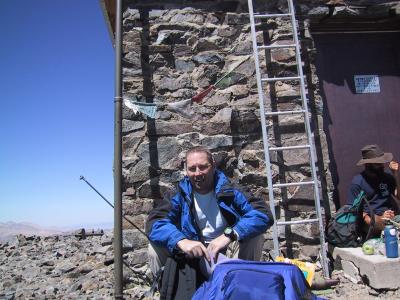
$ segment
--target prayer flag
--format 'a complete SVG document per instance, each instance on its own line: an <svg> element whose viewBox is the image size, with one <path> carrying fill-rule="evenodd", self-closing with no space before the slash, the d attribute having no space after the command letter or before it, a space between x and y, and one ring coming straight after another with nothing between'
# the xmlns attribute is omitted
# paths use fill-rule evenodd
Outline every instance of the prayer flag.
<svg viewBox="0 0 400 300"><path fill-rule="evenodd" d="M139 112L140 112L148 116L149 117L154 119L156 114L157 109L156 104L152 103L141 102L135 101L130 100L132 99L124 98L124 103L129 109L133 110L135 114Z"/></svg>

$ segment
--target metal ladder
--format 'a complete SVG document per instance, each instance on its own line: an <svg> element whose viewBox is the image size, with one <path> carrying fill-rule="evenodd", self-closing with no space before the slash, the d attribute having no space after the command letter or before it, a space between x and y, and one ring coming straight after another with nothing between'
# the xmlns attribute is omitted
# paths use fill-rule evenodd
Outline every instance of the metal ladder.
<svg viewBox="0 0 400 300"><path fill-rule="evenodd" d="M253 4L253 0L248 0L249 11L251 27L251 34L253 46L253 53L254 57L261 118L264 151L268 186L270 207L274 218L273 233L274 257L278 256L280 252L278 237L278 226L312 223L319 223L320 240L321 250L320 256L324 275L328 279L329 273L327 255L327 246L325 242L324 227L321 211L319 189L319 185L316 172L315 150L310 125L305 86L296 22L293 0L288 0L288 13L278 14L264 14L254 13ZM313 185L316 214L317 218L288 221L276 221L275 205L274 188L283 189L292 186L303 186L306 185ZM311 181L277 183L273 184L271 167L270 152L275 151L290 151L299 149L308 149L312 177ZM303 115L306 134L308 143L305 145L300 145L280 147L271 147L268 137L266 118L269 117L285 115L294 115L297 114ZM298 80L300 84L300 91L302 103L302 109L296 110L282 110L265 112L264 105L264 96L263 83L269 84L273 84L278 81L290 81ZM262 76L260 67L258 50L276 49L277 48L295 49L295 53L298 76L284 77L272 77ZM293 43L282 45L266 45L258 46L256 36L255 19L267 19L270 18L289 18L291 23L293 38Z"/></svg>

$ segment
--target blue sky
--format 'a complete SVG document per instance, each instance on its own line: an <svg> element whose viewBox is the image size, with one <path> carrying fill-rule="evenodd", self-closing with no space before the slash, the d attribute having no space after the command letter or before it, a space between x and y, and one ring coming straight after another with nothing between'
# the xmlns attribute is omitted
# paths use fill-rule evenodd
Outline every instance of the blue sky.
<svg viewBox="0 0 400 300"><path fill-rule="evenodd" d="M66 226L113 221L113 210L78 177L83 175L112 202L113 198L113 176L112 172L114 127L114 51L98 0L0 0L0 7L0 99L0 222L13 221L25 221L47 226L51 225Z"/></svg>

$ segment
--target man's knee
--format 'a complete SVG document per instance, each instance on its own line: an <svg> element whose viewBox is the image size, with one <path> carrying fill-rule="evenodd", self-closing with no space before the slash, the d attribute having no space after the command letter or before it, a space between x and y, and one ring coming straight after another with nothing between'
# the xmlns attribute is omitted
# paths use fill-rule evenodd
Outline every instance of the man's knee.
<svg viewBox="0 0 400 300"><path fill-rule="evenodd" d="M261 260L264 241L264 236L265 235L261 234L259 235L239 243L239 253L238 258L248 260L256 261L260 261Z"/></svg>
<svg viewBox="0 0 400 300"><path fill-rule="evenodd" d="M168 251L167 249L163 247L157 246L151 243L149 243L148 247L148 251L149 265L152 272L154 276L156 275L161 268L161 267L165 265L168 255Z"/></svg>

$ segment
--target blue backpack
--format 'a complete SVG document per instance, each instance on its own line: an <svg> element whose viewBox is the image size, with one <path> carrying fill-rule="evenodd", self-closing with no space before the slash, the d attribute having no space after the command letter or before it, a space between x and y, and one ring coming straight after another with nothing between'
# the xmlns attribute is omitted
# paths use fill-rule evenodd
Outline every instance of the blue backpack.
<svg viewBox="0 0 400 300"><path fill-rule="evenodd" d="M259 262L240 260L230 260L217 265L210 279L202 284L193 296L192 300L228 300L258 300L262 299L275 300L281 300L285 299L296 300L310 299L314 300L321 299L312 294L301 270L296 266L288 263L268 262Z"/></svg>

